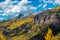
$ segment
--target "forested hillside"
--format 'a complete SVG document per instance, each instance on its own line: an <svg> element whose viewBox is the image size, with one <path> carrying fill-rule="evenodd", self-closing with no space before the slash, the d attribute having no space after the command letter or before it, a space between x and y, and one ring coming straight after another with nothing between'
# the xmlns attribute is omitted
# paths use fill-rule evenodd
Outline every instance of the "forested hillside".
<svg viewBox="0 0 60 40"><path fill-rule="evenodd" d="M20 19L21 18L16 18L9 20L1 22L0 23L0 40L60 40L60 6L58 6L54 8L46 11L44 13L44 11L39 13L38 15L38 13L35 15L34 15Z"/></svg>

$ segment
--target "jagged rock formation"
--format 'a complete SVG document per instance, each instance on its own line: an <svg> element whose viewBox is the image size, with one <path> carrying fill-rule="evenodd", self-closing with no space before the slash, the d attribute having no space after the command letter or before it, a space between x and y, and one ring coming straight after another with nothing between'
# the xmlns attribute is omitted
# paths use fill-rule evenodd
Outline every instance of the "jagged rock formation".
<svg viewBox="0 0 60 40"><path fill-rule="evenodd" d="M45 13L42 14L42 17L41 16L39 16L39 14L38 15L36 15L38 17L38 19L35 18L35 24L37 22L39 24L40 23L40 24L43 23L43 24L46 24L46 23L49 24L50 28L54 31L54 34L56 34L58 31L60 31L60 6L53 9L49 10ZM38 21L38 22L37 21ZM56 31L57 31L57 32Z"/></svg>

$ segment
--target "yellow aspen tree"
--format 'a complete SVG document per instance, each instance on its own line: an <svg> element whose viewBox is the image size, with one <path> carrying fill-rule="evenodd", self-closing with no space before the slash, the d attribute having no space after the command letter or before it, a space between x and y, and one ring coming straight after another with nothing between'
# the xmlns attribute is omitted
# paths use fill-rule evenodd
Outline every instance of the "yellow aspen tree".
<svg viewBox="0 0 60 40"><path fill-rule="evenodd" d="M7 40L7 39L4 35L0 33L0 40Z"/></svg>
<svg viewBox="0 0 60 40"><path fill-rule="evenodd" d="M54 35L53 37L52 31L49 27L48 30L48 31L46 35L45 36L45 40L54 40Z"/></svg>
<svg viewBox="0 0 60 40"><path fill-rule="evenodd" d="M17 40L17 38L15 37L13 37L13 40Z"/></svg>

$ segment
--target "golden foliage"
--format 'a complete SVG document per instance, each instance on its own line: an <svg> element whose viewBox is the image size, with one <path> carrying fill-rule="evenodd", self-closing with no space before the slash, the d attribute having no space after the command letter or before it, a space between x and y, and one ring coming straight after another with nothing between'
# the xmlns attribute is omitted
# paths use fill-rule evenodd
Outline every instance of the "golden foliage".
<svg viewBox="0 0 60 40"><path fill-rule="evenodd" d="M55 40L60 40L60 33L59 33L55 36Z"/></svg>
<svg viewBox="0 0 60 40"><path fill-rule="evenodd" d="M49 27L48 30L48 32L45 37L46 40L54 40L55 39L52 33L52 31Z"/></svg>
<svg viewBox="0 0 60 40"><path fill-rule="evenodd" d="M26 23L31 22L33 21L33 17L29 17L31 18L22 19L17 22L13 22L11 26L9 27L7 28L11 30L12 30L16 28L21 26L21 25Z"/></svg>
<svg viewBox="0 0 60 40"><path fill-rule="evenodd" d="M0 27L5 27L11 25L11 22L9 21L1 23L0 22Z"/></svg>
<svg viewBox="0 0 60 40"><path fill-rule="evenodd" d="M33 26L32 24L32 29L34 29L38 26L35 24Z"/></svg>
<svg viewBox="0 0 60 40"><path fill-rule="evenodd" d="M0 40L7 40L7 39L4 35L0 33Z"/></svg>
<svg viewBox="0 0 60 40"><path fill-rule="evenodd" d="M55 7L57 8L52 9L52 12L59 12L60 10L60 6Z"/></svg>

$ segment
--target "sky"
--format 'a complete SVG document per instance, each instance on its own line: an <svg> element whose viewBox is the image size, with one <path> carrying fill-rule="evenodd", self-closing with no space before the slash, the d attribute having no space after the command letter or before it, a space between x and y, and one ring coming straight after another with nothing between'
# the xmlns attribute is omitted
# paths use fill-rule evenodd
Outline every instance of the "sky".
<svg viewBox="0 0 60 40"><path fill-rule="evenodd" d="M46 9L51 9L59 5L60 5L60 0L0 0L0 21L10 19L16 17L20 14L24 14L24 16L28 16L26 15L30 13L28 12L31 12L36 13L34 12L38 13L36 12Z"/></svg>

